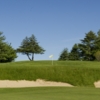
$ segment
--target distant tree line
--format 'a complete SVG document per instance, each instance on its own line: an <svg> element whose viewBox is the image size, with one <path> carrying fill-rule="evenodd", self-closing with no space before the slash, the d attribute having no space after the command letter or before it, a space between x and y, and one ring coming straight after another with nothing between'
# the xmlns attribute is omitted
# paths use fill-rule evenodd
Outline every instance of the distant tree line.
<svg viewBox="0 0 100 100"><path fill-rule="evenodd" d="M70 52L69 53L67 48L66 48L62 51L60 55L58 60L79 60L92 61L96 60L100 61L100 30L96 33L92 32L94 31L90 31L84 35L86 36L81 40L80 39L80 43L76 44L74 44Z"/></svg>
<svg viewBox="0 0 100 100"><path fill-rule="evenodd" d="M70 52L69 53L67 48L66 48L62 51L60 55L58 60L65 60L63 61L70 60L81 60L92 61L96 60L100 61L100 30L96 33L92 32L94 31L90 31L84 35L86 36L81 40L80 39L80 43L76 44L74 44ZM2 32L0 32L0 62L11 62L15 60L16 57L17 59L17 53L21 53L27 56L30 61L34 61L34 54L43 54L45 51L39 44L37 41L37 40L34 35L31 35L31 37L25 37L22 41L21 45L15 50L11 45L11 43L9 43L5 42L5 38L6 39Z"/></svg>

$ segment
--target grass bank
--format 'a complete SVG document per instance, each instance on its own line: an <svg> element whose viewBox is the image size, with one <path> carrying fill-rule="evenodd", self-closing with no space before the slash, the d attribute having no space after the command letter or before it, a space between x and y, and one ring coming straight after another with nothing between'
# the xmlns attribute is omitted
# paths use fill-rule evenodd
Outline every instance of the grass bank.
<svg viewBox="0 0 100 100"><path fill-rule="evenodd" d="M0 64L0 80L30 80L43 79L51 81L64 82L69 83L75 86L94 86L93 82L100 80L100 63L98 62L93 62L77 61L54 61L54 64L52 65L51 61L37 61L33 62L25 61L27 62L23 61L25 62L20 62L4 63Z"/></svg>

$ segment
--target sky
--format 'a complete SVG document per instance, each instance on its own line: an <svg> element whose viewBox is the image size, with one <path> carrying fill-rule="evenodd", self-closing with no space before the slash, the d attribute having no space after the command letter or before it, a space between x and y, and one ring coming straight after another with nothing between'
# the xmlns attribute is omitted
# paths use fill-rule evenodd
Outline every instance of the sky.
<svg viewBox="0 0 100 100"><path fill-rule="evenodd" d="M86 33L87 33L91 30L96 33L100 28L100 0L0 0L0 30L6 38L5 42L11 43L12 47L16 50L21 44L21 43L26 36L29 37L33 34L34 34L40 46L44 48L46 50L43 55L39 54L36 54L34 59L37 60L50 60L49 56L53 54L54 55L53 59L56 60L58 59L60 55L64 48L68 48L69 53L71 49L75 43L81 43L81 41L80 40L84 38ZM19 61L28 60L27 55L17 54L18 56L15 61Z"/></svg>

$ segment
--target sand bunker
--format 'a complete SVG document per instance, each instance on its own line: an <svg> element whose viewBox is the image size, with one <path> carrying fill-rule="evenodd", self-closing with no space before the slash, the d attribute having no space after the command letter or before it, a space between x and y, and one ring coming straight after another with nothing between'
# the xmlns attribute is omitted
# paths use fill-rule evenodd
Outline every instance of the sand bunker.
<svg viewBox="0 0 100 100"><path fill-rule="evenodd" d="M42 87L45 86L43 87L50 86L62 86L69 87L73 87L73 86L67 83L57 82L46 81L39 79L35 80L37 81L28 81L24 80L16 81L4 80L0 80L0 88L12 88L25 87Z"/></svg>
<svg viewBox="0 0 100 100"><path fill-rule="evenodd" d="M42 87L55 86L68 87L74 87L74 86L67 83L59 82L55 82L47 81L40 79L35 80L37 81L32 81L20 80L16 81L6 80L0 80L0 88L16 88L29 87ZM96 88L100 88L100 81L96 81L98 82L94 82L95 89Z"/></svg>
<svg viewBox="0 0 100 100"><path fill-rule="evenodd" d="M100 88L100 81L96 81L98 82L94 82L94 85L96 88Z"/></svg>

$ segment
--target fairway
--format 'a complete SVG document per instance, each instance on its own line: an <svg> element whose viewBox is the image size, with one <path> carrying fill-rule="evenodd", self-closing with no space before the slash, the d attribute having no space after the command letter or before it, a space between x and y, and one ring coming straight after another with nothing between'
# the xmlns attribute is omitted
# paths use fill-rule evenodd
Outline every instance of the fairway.
<svg viewBox="0 0 100 100"><path fill-rule="evenodd" d="M1 88L0 91L0 99L3 100L100 100L100 89L92 88L80 87L82 88L78 87L71 88L65 87L67 88L63 87L37 87L35 88L25 88L9 89L11 88L5 89Z"/></svg>

